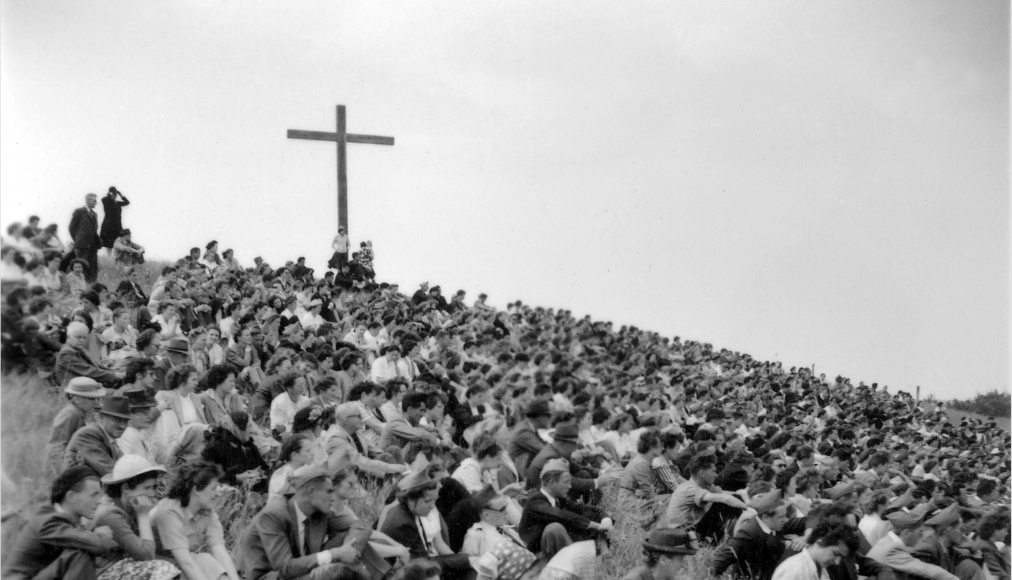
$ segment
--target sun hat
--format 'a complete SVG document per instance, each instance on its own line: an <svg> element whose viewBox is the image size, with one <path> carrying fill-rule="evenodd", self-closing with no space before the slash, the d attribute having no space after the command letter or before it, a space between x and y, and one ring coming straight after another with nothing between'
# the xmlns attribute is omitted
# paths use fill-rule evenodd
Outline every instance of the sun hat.
<svg viewBox="0 0 1012 580"><path fill-rule="evenodd" d="M410 466L408 473L397 483L397 487L400 491L405 492L428 484L434 481L429 474L429 461L423 453L419 453Z"/></svg>
<svg viewBox="0 0 1012 580"><path fill-rule="evenodd" d="M555 458L546 462L541 471L542 476L547 473L556 472L562 472L564 473L569 472L569 464L564 458Z"/></svg>
<svg viewBox="0 0 1012 580"><path fill-rule="evenodd" d="M295 470L289 478L289 481L295 490L313 481L318 479L332 476L332 473L327 469L325 464L310 464Z"/></svg>
<svg viewBox="0 0 1012 580"><path fill-rule="evenodd" d="M579 443L579 430L577 425L570 423L560 423L553 430L549 431L549 436L555 441L561 441L573 443Z"/></svg>
<svg viewBox="0 0 1012 580"><path fill-rule="evenodd" d="M128 399L131 412L138 410L147 409L157 406L156 402L149 391L143 387L133 387L120 391L121 396Z"/></svg>
<svg viewBox="0 0 1012 580"><path fill-rule="evenodd" d="M108 391L100 383L89 377L73 377L68 383L64 390L65 394L93 398L100 398L105 397Z"/></svg>
<svg viewBox="0 0 1012 580"><path fill-rule="evenodd" d="M102 408L98 410L98 413L109 416L125 419L131 419L129 400L125 397L121 396L113 396L104 399Z"/></svg>
<svg viewBox="0 0 1012 580"><path fill-rule="evenodd" d="M189 344L185 339L179 338L175 338L168 341L164 349L168 352L173 352L183 354L189 354Z"/></svg>
<svg viewBox="0 0 1012 580"><path fill-rule="evenodd" d="M145 458L141 456L132 454L126 454L119 458L114 465L112 471L101 478L102 484L114 484L129 480L144 474L154 472L159 472L163 473L168 472L164 466L152 464Z"/></svg>
<svg viewBox="0 0 1012 580"><path fill-rule="evenodd" d="M770 492L756 495L749 500L748 506L752 508L760 515L776 510L779 506L783 504L783 498L780 490L775 490Z"/></svg>

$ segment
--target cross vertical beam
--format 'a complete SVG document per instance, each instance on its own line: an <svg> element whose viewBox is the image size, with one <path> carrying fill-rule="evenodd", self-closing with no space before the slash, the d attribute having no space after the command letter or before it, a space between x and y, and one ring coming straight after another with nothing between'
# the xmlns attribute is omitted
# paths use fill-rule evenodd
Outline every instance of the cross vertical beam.
<svg viewBox="0 0 1012 580"><path fill-rule="evenodd" d="M338 219L339 227L344 226L346 233L348 229L347 171L346 166L346 109L344 105L338 105L336 108L337 119L336 123L337 139L337 157Z"/></svg>
<svg viewBox="0 0 1012 580"><path fill-rule="evenodd" d="M389 137L366 135L348 134L346 130L346 106L338 105L336 109L337 116L336 133L296 130L288 129L287 138L337 142L337 184L338 194L337 205L339 226L344 227L346 232L350 232L348 214L346 143L357 143L387 145L394 146L394 137Z"/></svg>

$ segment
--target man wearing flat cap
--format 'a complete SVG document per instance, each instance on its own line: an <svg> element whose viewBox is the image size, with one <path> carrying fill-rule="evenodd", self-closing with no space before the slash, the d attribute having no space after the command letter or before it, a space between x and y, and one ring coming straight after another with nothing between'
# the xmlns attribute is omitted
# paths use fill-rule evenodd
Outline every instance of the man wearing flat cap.
<svg viewBox="0 0 1012 580"><path fill-rule="evenodd" d="M763 580L769 580L784 554L786 544L784 535L791 534L800 536L805 533L805 518L788 518L787 513L788 507L779 489L752 497L747 506L756 512L756 516L747 518L740 523L730 541L720 545L714 553L712 565L714 574L720 576L731 567L736 569L735 577L745 577Z"/></svg>
<svg viewBox="0 0 1012 580"><path fill-rule="evenodd" d="M658 577L669 578L683 578L684 561L686 557L696 554L697 550L694 537L691 532L670 528L659 528L651 531L643 545L645 563L635 568L623 577L622 580L653 580Z"/></svg>
<svg viewBox="0 0 1012 580"><path fill-rule="evenodd" d="M531 495L524 507L518 529L519 534L532 552L541 553L547 538L553 536L557 539L569 539L563 545L576 541L592 539L600 532L605 532L612 528L612 520L604 516L603 512L593 507L568 499L568 494L572 485L572 478L567 460L557 458L546 462L539 476L540 489Z"/></svg>
<svg viewBox="0 0 1012 580"><path fill-rule="evenodd" d="M343 576L348 568L365 573L370 577L379 577L390 567L367 547L371 531L359 521L347 516L335 514L330 510L334 488L331 474L324 466L310 465L295 471L290 480L295 490L294 496L276 495L271 497L242 535L239 548L240 568L248 580L259 580L268 578L324 580Z"/></svg>
<svg viewBox="0 0 1012 580"><path fill-rule="evenodd" d="M99 475L103 476L111 472L116 461L122 454L115 440L123 434L131 418L129 401L126 397L113 396L104 398L102 406L98 411L98 420L80 429L73 435L64 452L63 465L64 470L77 465L86 465Z"/></svg>
<svg viewBox="0 0 1012 580"><path fill-rule="evenodd" d="M108 391L98 382L88 377L73 377L63 390L69 402L57 414L53 421L49 440L47 444L47 454L48 462L57 473L61 467L65 448L74 434L80 429L87 425L88 420L92 417L101 404L101 399L105 397Z"/></svg>
<svg viewBox="0 0 1012 580"><path fill-rule="evenodd" d="M980 565L968 558L966 553L961 550L966 541L961 530L960 508L956 502L926 519L924 525L933 529L935 534L922 539L915 545L912 551L913 556L920 560L940 567L964 580L980 580L984 578Z"/></svg>
<svg viewBox="0 0 1012 580"><path fill-rule="evenodd" d="M922 535L922 520L921 515L909 512L896 511L886 515L893 528L870 549L866 556L897 573L935 580L954 580L958 577L941 567L918 559L910 553L911 548L919 543Z"/></svg>

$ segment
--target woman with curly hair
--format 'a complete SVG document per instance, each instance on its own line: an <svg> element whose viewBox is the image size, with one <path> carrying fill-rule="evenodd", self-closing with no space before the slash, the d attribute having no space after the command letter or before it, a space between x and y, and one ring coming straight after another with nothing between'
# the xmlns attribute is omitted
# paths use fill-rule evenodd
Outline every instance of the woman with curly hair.
<svg viewBox="0 0 1012 580"><path fill-rule="evenodd" d="M222 525L214 509L214 505L222 472L218 466L204 461L196 461L180 467L169 489L167 497L159 502L151 512L151 518L156 534L156 552L160 557L177 565L185 580L240 580L231 556L225 546Z"/></svg>
<svg viewBox="0 0 1012 580"><path fill-rule="evenodd" d="M193 395L199 381L199 375L195 367L189 364L184 364L170 370L166 375L165 381L167 390L157 392L155 396L159 410L163 412L158 422L164 423L165 432L173 439L184 426L191 424L207 425L203 404L200 397Z"/></svg>

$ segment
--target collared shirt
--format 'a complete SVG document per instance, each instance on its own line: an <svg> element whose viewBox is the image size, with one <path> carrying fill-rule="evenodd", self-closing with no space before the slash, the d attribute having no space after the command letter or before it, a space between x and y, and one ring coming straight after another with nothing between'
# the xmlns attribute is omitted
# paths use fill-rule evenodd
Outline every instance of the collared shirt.
<svg viewBox="0 0 1012 580"><path fill-rule="evenodd" d="M217 515L213 510L201 510L193 514L189 508L184 508L178 500L165 498L161 500L151 511L151 520L155 535L157 551L160 555L171 556L172 550L186 550L194 553L202 546L212 547L216 545L224 545L223 529Z"/></svg>
<svg viewBox="0 0 1012 580"><path fill-rule="evenodd" d="M547 499L553 508L558 506L558 502L556 498L548 491L542 487L540 490L541 492Z"/></svg>
<svg viewBox="0 0 1012 580"><path fill-rule="evenodd" d="M292 501L292 503L296 515L297 523L297 530L298 546L300 554L304 556L306 548L305 539L305 522L308 517L300 509L297 502Z"/></svg>

